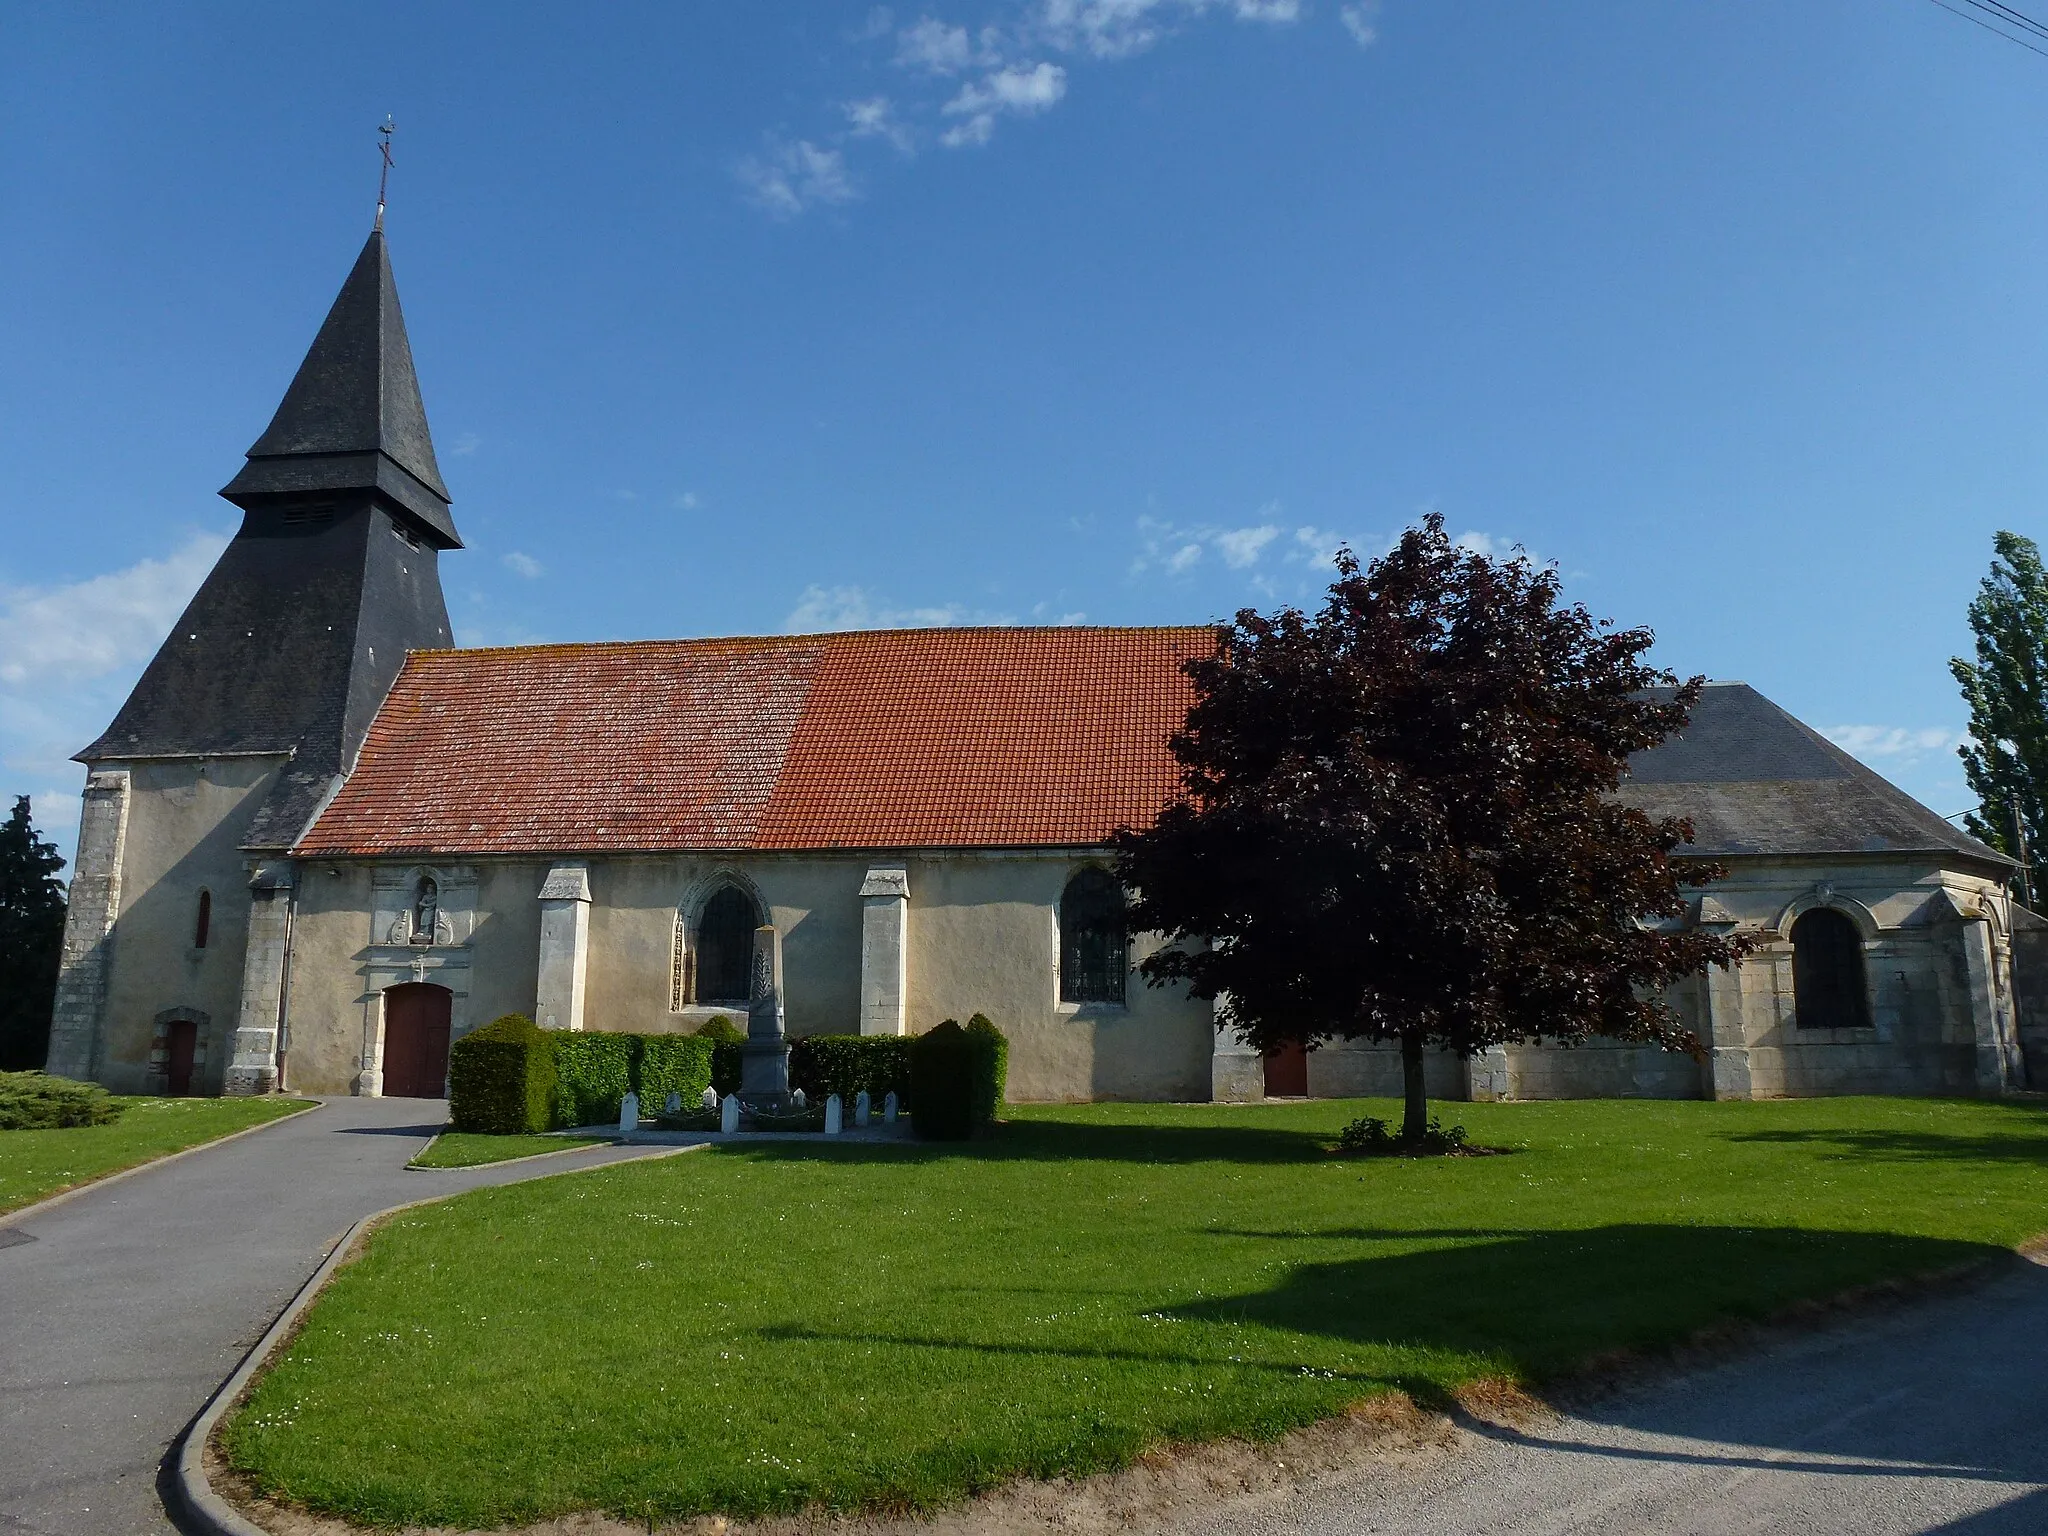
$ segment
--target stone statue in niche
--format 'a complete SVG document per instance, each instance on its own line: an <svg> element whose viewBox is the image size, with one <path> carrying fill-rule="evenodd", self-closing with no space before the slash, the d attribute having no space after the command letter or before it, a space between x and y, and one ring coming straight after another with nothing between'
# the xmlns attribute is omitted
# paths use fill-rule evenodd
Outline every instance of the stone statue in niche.
<svg viewBox="0 0 2048 1536"><path fill-rule="evenodd" d="M431 875L422 875L418 881L412 915L410 942L430 946L436 939L439 909L438 884Z"/></svg>

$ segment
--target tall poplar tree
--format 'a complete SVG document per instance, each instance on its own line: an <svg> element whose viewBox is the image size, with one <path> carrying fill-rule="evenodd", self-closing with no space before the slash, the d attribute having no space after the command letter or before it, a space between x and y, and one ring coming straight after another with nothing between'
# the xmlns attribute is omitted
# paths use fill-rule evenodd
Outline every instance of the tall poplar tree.
<svg viewBox="0 0 2048 1536"><path fill-rule="evenodd" d="M1968 612L1975 638L1975 662L1956 657L1949 663L1970 711L1969 742L1958 749L1971 790L1980 803L1965 821L1972 835L2014 858L2022 858L2014 818L2024 825L2028 853L2038 853L2048 835L2048 574L2036 543L2025 537L2002 530L1993 537L1996 556Z"/></svg>
<svg viewBox="0 0 2048 1536"><path fill-rule="evenodd" d="M64 864L54 845L38 835L32 825L29 796L17 796L11 815L0 826L0 1069L17 1070L38 1067L45 1061L65 923L65 890L56 876Z"/></svg>
<svg viewBox="0 0 2048 1536"><path fill-rule="evenodd" d="M1135 893L1130 926L1177 940L1141 964L1150 982L1180 981L1261 1050L1344 1037L1399 1044L1406 1100L1400 1140L1419 1145L1427 1129L1423 1062L1427 1046L1467 1055L1513 1040L1579 1041L1595 1035L1697 1051L1661 992L1680 977L1739 958L1745 944L1684 925L1688 890L1723 873L1703 860L1670 858L1692 835L1685 821L1651 818L1614 797L1629 758L1684 727L1701 686L1645 664L1651 632L1614 629L1561 598L1556 573L1522 558L1500 561L1453 544L1435 515L1366 567L1346 552L1321 611L1239 612L1214 654L1187 665L1197 696L1174 744L1184 791L1147 830L1119 834L1119 877Z"/></svg>

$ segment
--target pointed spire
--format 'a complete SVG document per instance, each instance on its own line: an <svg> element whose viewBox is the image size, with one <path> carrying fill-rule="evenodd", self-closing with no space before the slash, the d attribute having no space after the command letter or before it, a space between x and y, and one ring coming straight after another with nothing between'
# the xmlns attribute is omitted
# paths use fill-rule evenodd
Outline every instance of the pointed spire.
<svg viewBox="0 0 2048 1536"><path fill-rule="evenodd" d="M245 507L253 497L358 489L380 491L422 525L422 529L439 547L461 547L449 513L449 497L438 470L382 229L373 230L267 430L248 451L248 463L221 494Z"/></svg>

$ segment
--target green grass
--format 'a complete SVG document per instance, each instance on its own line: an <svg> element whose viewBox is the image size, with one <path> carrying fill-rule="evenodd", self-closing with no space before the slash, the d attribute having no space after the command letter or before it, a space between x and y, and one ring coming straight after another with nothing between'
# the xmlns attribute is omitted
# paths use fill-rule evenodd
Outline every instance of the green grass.
<svg viewBox="0 0 2048 1536"><path fill-rule="evenodd" d="M483 1191L398 1216L338 1278L227 1433L230 1458L269 1494L378 1525L484 1526L594 1508L632 1519L829 1506L929 1506L1011 1478L1108 1469L1161 1442L1280 1433L1392 1388L1436 1404L1461 1384L1495 1374L1538 1384L1615 1348L1658 1349L1724 1319L1765 1317L1797 1301L1998 1255L2048 1225L2048 1108L2038 1104L1844 1099L1747 1104L1608 1102L1445 1106L1480 1142L1517 1147L1515 1156L1339 1160L1322 1150L1360 1102L1234 1108L1112 1105L1014 1110L994 1141L960 1147L770 1143Z"/></svg>
<svg viewBox="0 0 2048 1536"><path fill-rule="evenodd" d="M310 1107L309 1100L256 1098L229 1099L132 1097L114 1099L125 1108L120 1118L109 1125L63 1129L0 1131L0 1214L20 1208L70 1188Z"/></svg>
<svg viewBox="0 0 2048 1536"><path fill-rule="evenodd" d="M466 1168L600 1144L602 1138L549 1135L506 1135L444 1131L410 1161L409 1167L435 1169Z"/></svg>

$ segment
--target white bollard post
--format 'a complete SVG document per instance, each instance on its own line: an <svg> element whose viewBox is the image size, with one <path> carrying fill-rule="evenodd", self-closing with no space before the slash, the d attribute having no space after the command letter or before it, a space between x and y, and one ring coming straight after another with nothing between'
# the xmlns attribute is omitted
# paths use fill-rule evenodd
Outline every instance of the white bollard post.
<svg viewBox="0 0 2048 1536"><path fill-rule="evenodd" d="M728 1094L722 1102L720 1129L723 1134L734 1134L739 1130L740 1107L736 1095Z"/></svg>
<svg viewBox="0 0 2048 1536"><path fill-rule="evenodd" d="M892 1090L885 1096L883 1117L885 1125L893 1125L897 1119L898 1111L898 1095Z"/></svg>
<svg viewBox="0 0 2048 1536"><path fill-rule="evenodd" d="M869 1125L871 1116L871 1100L868 1090L861 1090L855 1099L854 1121L856 1128L864 1128Z"/></svg>
<svg viewBox="0 0 2048 1536"><path fill-rule="evenodd" d="M828 1097L825 1108L824 1133L829 1136L835 1136L841 1134L843 1126L843 1110L841 1098L835 1093Z"/></svg>
<svg viewBox="0 0 2048 1536"><path fill-rule="evenodd" d="M636 1093L628 1091L622 1101L619 1123L619 1130L622 1135L631 1135L637 1131L639 1119L639 1101Z"/></svg>

